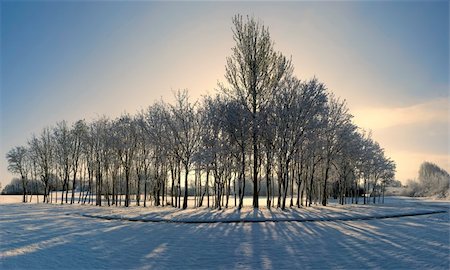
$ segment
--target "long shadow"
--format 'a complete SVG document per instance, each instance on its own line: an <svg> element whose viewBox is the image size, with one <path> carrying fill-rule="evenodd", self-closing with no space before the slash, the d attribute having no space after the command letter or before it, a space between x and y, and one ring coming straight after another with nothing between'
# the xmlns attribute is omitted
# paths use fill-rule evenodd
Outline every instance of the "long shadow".
<svg viewBox="0 0 450 270"><path fill-rule="evenodd" d="M63 208L42 206L35 208L5 208L7 215L1 216L0 233L2 242L0 246L1 258L2 269L21 268L100 269L104 268L121 269L152 269L156 268L171 269L232 269L241 268L264 269L322 269L337 268L354 269L367 268L426 269L430 268L449 269L449 218L447 213L429 215L352 221L278 222L195 223L167 222L146 223L121 220L110 221L96 218L83 218L77 215L62 215L69 210ZM236 210L201 212L194 219L204 219L223 218L224 213L241 216ZM246 218L259 219L267 216L258 210L246 212ZM269 217L285 217L293 214L288 211L284 212L275 211L269 212ZM19 219L13 219L15 212L19 215ZM301 213L294 214L301 218Z"/></svg>

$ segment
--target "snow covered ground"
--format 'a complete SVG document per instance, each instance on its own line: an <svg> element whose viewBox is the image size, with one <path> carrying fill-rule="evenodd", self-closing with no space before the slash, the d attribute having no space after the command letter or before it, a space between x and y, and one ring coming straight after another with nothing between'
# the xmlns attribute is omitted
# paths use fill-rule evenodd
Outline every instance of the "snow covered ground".
<svg viewBox="0 0 450 270"><path fill-rule="evenodd" d="M234 208L222 210L195 209L179 210L168 207L132 207L128 209L121 207L98 207L92 206L7 203L13 200L0 195L0 269L28 268L69 269L151 269L155 268L188 269L217 269L246 268L259 269L358 268L449 269L450 241L449 202L406 198L387 198L384 205L353 205L288 209L288 211L245 208L240 211Z"/></svg>

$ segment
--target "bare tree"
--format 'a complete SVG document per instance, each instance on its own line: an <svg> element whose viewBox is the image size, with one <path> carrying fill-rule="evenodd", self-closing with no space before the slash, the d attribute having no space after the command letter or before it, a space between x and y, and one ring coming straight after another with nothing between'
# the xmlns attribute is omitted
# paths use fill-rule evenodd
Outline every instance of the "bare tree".
<svg viewBox="0 0 450 270"><path fill-rule="evenodd" d="M137 141L136 131L136 127L132 118L128 114L124 114L118 119L114 123L116 133L119 139L116 142L118 145L122 165L124 169L125 179L125 206L128 207L130 203L130 177L132 172L132 168L133 160L135 153Z"/></svg>
<svg viewBox="0 0 450 270"><path fill-rule="evenodd" d="M173 202L174 193L179 194L178 189L180 180L177 173L173 170L179 170L178 164L181 153L180 154L181 149L177 143L173 134L175 130L169 127L170 119L171 116L165 103L160 102L149 107L143 115L141 125L143 129L142 134L146 139L145 145L149 146L148 150L141 149L143 155L148 155L147 160L144 160L144 172L147 165L148 173L152 170L152 175L150 184L153 195L154 204L158 206L162 204L160 198L164 191L167 171L167 167L171 168L172 183L171 186L171 205L178 205L177 196Z"/></svg>
<svg viewBox="0 0 450 270"><path fill-rule="evenodd" d="M184 188L183 209L187 209L188 195L188 177L190 168L193 161L192 158L198 149L200 141L200 131L199 118L196 109L196 104L190 102L187 90L185 90L176 92L176 101L175 105L171 106L171 116L168 122L176 143L180 151L175 152L177 155L184 167L184 171L185 175L184 180Z"/></svg>
<svg viewBox="0 0 450 270"><path fill-rule="evenodd" d="M41 179L44 184L44 202L49 202L50 187L49 183L52 173L54 161L54 140L51 134L50 128L43 128L40 138L33 136L29 143L31 151L33 152L33 156L37 159L37 164L39 168L39 174L41 175Z"/></svg>
<svg viewBox="0 0 450 270"><path fill-rule="evenodd" d="M27 190L26 188L28 179L29 167L27 163L28 161L28 150L22 146L18 146L10 150L6 155L8 163L8 170L12 173L20 175L21 179L23 195L23 198L22 202L27 202L26 198Z"/></svg>
<svg viewBox="0 0 450 270"><path fill-rule="evenodd" d="M346 128L350 127L351 120L352 116L348 112L345 102L335 98L331 95L327 109L324 115L326 123L324 134L324 150L325 170L323 186L322 201L322 205L326 206L327 202L328 194L327 188L330 169L331 169L332 161L341 150L346 146L344 143L340 143L339 136L345 136Z"/></svg>
<svg viewBox="0 0 450 270"><path fill-rule="evenodd" d="M226 132L228 133L229 142L234 146L234 158L239 165L238 173L238 190L239 200L238 209L242 208L244 197L246 190L246 176L248 169L248 160L250 144L250 126L251 116L248 110L244 109L241 103L232 100L227 102L224 106L225 106L223 114L225 118L224 123Z"/></svg>
<svg viewBox="0 0 450 270"><path fill-rule="evenodd" d="M253 207L258 208L258 161L259 155L258 151L259 139L260 134L258 128L258 124L260 113L267 105L274 92L284 77L292 72L290 60L286 59L282 54L275 51L267 28L253 18L248 17L245 21L241 15L236 15L233 19L234 28L233 31L233 37L236 44L232 49L233 55L227 58L226 72L225 77L228 83L227 87L222 86L222 91L235 100L241 103L251 114L251 123L253 158Z"/></svg>
<svg viewBox="0 0 450 270"><path fill-rule="evenodd" d="M71 204L74 204L77 175L79 169L80 161L82 153L83 145L83 138L87 132L87 126L84 120L80 120L75 122L71 131L71 155L70 159L72 163L71 165L73 177L72 183L72 187Z"/></svg>
<svg viewBox="0 0 450 270"><path fill-rule="evenodd" d="M60 173L60 177L63 181L61 197L61 205L64 201L64 192L66 196L65 200L67 204L67 201L69 185L69 180L72 162L70 161L72 151L71 146L72 137L71 139L71 132L68 126L66 120L61 122L57 123L53 131L54 135L55 143L55 151L56 163L58 166Z"/></svg>

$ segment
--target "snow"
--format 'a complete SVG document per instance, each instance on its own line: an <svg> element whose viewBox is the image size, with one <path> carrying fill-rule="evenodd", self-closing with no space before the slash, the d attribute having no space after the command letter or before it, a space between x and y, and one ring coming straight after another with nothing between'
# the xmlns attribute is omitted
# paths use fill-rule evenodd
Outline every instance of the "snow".
<svg viewBox="0 0 450 270"><path fill-rule="evenodd" d="M151 269L155 268L212 269L263 269L384 268L449 269L450 239L449 202L396 197L387 199L384 205L333 205L328 207L294 208L283 211L276 209L269 210L264 208L257 210L247 207L239 211L233 208L221 210L197 209L178 210L170 207L102 207L75 205L59 205L13 203L16 199L0 196L0 269L28 268L67 269ZM148 222L131 222L131 220Z"/></svg>

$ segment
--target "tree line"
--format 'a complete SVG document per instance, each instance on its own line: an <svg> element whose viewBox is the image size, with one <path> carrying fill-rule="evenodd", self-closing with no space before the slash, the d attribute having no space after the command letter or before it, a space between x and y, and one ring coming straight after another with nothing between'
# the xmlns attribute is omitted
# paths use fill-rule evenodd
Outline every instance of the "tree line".
<svg viewBox="0 0 450 270"><path fill-rule="evenodd" d="M30 179L41 180L44 202L50 202L52 191L60 191L60 203L85 203L129 206L132 201L137 205L173 206L185 209L188 205L188 197L193 196L193 205L219 208L233 206L242 208L245 194L252 194L254 208L259 207L259 196L265 196L267 207L309 206L319 203L325 205L332 196L341 203L357 202L361 196L365 204L369 202L368 196L382 196L386 182L393 180L395 172L395 163L384 155L384 151L371 135L355 125L344 100L337 97L317 79L301 80L294 75L291 60L275 50L267 27L254 18L237 15L233 18L233 38L235 42L232 53L226 60L225 83L220 83L216 94L192 102L186 89L175 92L175 101L172 105L161 100L134 115L124 114L115 119L101 117L90 122L79 120L72 124L62 121L51 127L44 128L40 134L32 136L26 145L15 147L8 152L7 157L10 171L20 176L24 202L27 194L38 193L37 185L29 185Z"/></svg>
<svg viewBox="0 0 450 270"><path fill-rule="evenodd" d="M414 197L431 196L436 196L439 198L448 198L450 195L450 177L449 173L435 164L434 163L425 161L421 165L419 169L418 176L417 180L407 180L405 195Z"/></svg>

